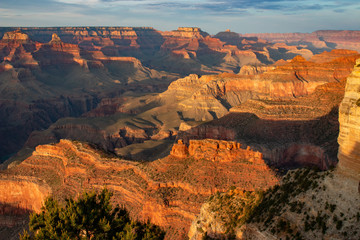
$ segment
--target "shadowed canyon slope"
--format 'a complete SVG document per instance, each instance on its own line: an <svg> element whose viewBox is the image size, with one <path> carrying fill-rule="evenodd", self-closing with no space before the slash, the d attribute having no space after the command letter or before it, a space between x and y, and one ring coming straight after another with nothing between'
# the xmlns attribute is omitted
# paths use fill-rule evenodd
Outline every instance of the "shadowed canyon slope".
<svg viewBox="0 0 360 240"><path fill-rule="evenodd" d="M234 184L245 190L265 189L278 183L278 178L262 159L262 154L248 149L242 149L239 143L214 140L193 140L188 147L180 142L174 145L171 156L148 163L132 162L108 156L84 143L62 140L56 145L39 145L30 157L15 167L9 169L1 174L0 195L0 201L2 209L12 209L13 213L21 209L38 211L39 207L47 193L51 193L62 201L66 197L75 196L85 189L100 189L106 187L114 192L114 202L125 205L133 216L143 220L149 219L154 223L166 228L168 239L182 239L186 237L191 222L199 212L200 206L210 194L225 190ZM19 187L22 191L17 191ZM5 194L6 190L10 194Z"/></svg>

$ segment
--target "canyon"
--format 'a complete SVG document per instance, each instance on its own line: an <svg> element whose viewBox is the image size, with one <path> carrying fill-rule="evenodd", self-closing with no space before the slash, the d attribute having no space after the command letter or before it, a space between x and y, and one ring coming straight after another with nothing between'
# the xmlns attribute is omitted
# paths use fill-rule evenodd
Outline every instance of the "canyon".
<svg viewBox="0 0 360 240"><path fill-rule="evenodd" d="M151 96L118 98L102 102L98 107L79 118L69 118L61 119L44 131L32 132L26 144L26 148L33 148L40 144L56 142L63 138L91 142L121 156L137 160L153 160L166 155L175 139L182 139L188 144L189 139L215 138L221 140L235 140L262 152L266 161L276 167L306 165L327 169L336 165L338 125L337 120L337 109L343 97L346 76L351 72L356 59L360 56L356 51L335 50L314 56L315 61L308 61L300 57L279 65L271 65L271 69L255 75L222 73L223 74L199 76L195 74L173 81L165 92Z"/></svg>
<svg viewBox="0 0 360 240"><path fill-rule="evenodd" d="M251 76L264 70L266 65L272 64L279 67L284 64L283 60L289 60L299 55L312 62L327 61L326 55L313 58L316 54L325 50L330 51L332 47L315 49L302 46L295 46L283 43L272 43L257 37L246 37L230 31L225 31L212 36L198 28L179 28L173 31L162 32L152 28L112 27L51 27L47 28L0 28L0 76L2 80L0 84L1 97L0 102L1 130L0 159L4 160L22 148L32 131L46 129L60 118L69 117L78 117L100 106L108 108L108 116L115 111L116 106L135 96L162 92L176 79L192 74L203 75L225 73ZM341 69L340 63L333 72L324 73L324 78L306 75L309 68L314 66L300 67L301 63L296 68L295 79L285 84L295 85L285 93L274 92L274 97L292 97L290 91L294 91L295 97L312 91L318 84L326 82L330 74L334 74L334 79L340 79L348 73L349 69ZM245 93L225 99L221 99L222 103L212 108L221 110L210 110L195 116L196 119L208 119L214 114L216 118L224 114L229 108L252 97L259 97L265 90L267 95L275 89L266 89L267 81L250 81L263 87L256 93ZM327 57L335 57L355 55L355 52L338 50L335 54L328 54ZM313 86L306 87L298 81L303 79L302 74L316 81ZM236 89L239 82L235 81L233 85L227 85L236 92L244 89ZM282 71L294 74L289 68L273 73L279 76ZM279 88L290 87L279 81ZM113 105L104 104L107 101L113 101ZM243 84L250 78L245 76ZM189 109L189 115L195 111ZM184 102L184 107L191 103ZM268 76L260 76L261 80ZM291 76L284 76L285 80ZM205 103L196 103L201 106ZM271 75L270 79L277 76Z"/></svg>
<svg viewBox="0 0 360 240"><path fill-rule="evenodd" d="M181 27L176 30L163 32L152 28L128 27L50 27L46 28L0 28L0 151L1 163L0 178L0 234L14 240L27 223L29 213L40 211L45 198L52 195L61 202L68 197L78 196L85 190L100 190L105 187L114 192L113 203L125 206L133 217L143 221L149 220L167 230L166 239L201 239L207 232L213 237L224 237L226 226L216 218L215 205L235 204L260 200L257 194L271 192L281 195L282 186L301 184L296 176L304 175L307 170L295 170L303 167L314 168L324 172L308 173L314 187L296 195L290 202L304 201L312 219L318 216L312 213L321 210L330 216L332 212L323 203L338 204L335 213L338 218L341 211L350 221L344 224L343 232L336 231L338 222L331 223L328 234L338 239L355 225L357 209L347 210L358 201L355 188L359 180L358 144L359 140L359 59L359 31L319 31L308 34L239 34L227 30L212 36L196 27ZM269 226L262 222L246 224L235 232L239 239L286 237L285 232L271 233L282 218L294 225L301 221L298 215L290 212L291 206L285 205ZM324 237L319 229L305 233L304 227L299 225L296 231L307 237ZM320 203L312 203L314 192L320 193L314 198ZM218 224L216 229L210 224Z"/></svg>

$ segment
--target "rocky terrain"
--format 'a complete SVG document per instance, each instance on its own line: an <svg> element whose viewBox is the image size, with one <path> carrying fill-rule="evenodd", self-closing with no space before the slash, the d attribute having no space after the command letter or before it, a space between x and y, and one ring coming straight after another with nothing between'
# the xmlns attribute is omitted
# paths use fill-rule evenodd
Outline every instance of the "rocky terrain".
<svg viewBox="0 0 360 240"><path fill-rule="evenodd" d="M253 151L249 148L241 148L240 143L214 140L193 140L188 146L180 142L173 147L170 156L151 162L136 162L123 160L107 154L85 143L61 140L57 145L39 145L31 156L20 164L1 173L0 198L2 214L10 217L15 215L17 220L21 214L31 211L38 211L45 197L50 193L62 202L67 197L76 195L87 189L99 189L106 187L114 192L114 198L116 202L125 206L133 216L144 221L149 219L167 230L167 239L181 239L185 238L191 222L199 212L200 206L209 195L219 191L223 191L231 186L235 185L244 190L266 189L278 183L278 176L264 163L261 153ZM6 224L16 225L16 221L7 221Z"/></svg>
<svg viewBox="0 0 360 240"><path fill-rule="evenodd" d="M313 238L320 239L358 239L360 235L359 224L360 220L359 171L358 165L359 159L355 149L358 141L357 135L356 113L359 90L357 86L359 64L358 60L352 73L347 79L345 94L340 106L339 120L340 124L339 145L339 163L335 170L319 172L308 169L304 169L289 171L283 178L280 184L264 192L244 192L233 188L222 194L217 194L209 198L207 202L202 206L200 215L194 220L189 232L189 239L200 239L204 238L217 239L229 238L244 239L277 239L281 238L300 239L308 239Z"/></svg>
<svg viewBox="0 0 360 240"><path fill-rule="evenodd" d="M202 207L200 214L192 223L189 233L189 239L203 239L204 235L211 239L222 239L226 238L241 239L315 239L356 239L360 237L359 229L360 215L358 185L357 181L332 171L324 172L316 172L309 170L299 170L291 171L285 176L280 184L265 192L246 192L236 189L231 189L224 193L212 195Z"/></svg>
<svg viewBox="0 0 360 240"><path fill-rule="evenodd" d="M298 157L299 163L309 161L314 158L311 152L316 152L316 159L321 159L321 164L315 164L322 168L327 168L337 162L336 155L337 144L336 139L338 129L337 118L337 108L341 101L344 90L344 78L349 74L358 55L355 51L334 50L314 56L314 61L308 61L298 56L290 61L270 66L267 71L257 74L224 74L200 76L193 74L172 82L166 91L160 94L136 97L125 94L121 97L102 100L98 107L79 118L61 119L44 131L31 133L26 145L30 149L38 145L57 141L63 138L92 142L107 150L131 159L142 160L153 160L166 155L173 140L180 134L180 138L211 138L241 141L263 152L267 160L278 165L283 162L291 162L300 150L310 153L308 157ZM285 134L275 136L271 132L281 132ZM156 150L143 150L156 147ZM213 122L202 124L213 119ZM162 140L161 144L154 141Z"/></svg>
<svg viewBox="0 0 360 240"><path fill-rule="evenodd" d="M94 51L86 52L77 45L63 42L55 33L48 43L33 42L28 35L19 31L6 33L0 43L0 91L1 95L0 106L1 126L0 131L1 140L0 154L3 159L7 155L19 150L33 130L45 129L59 118L70 116L76 117L95 108L101 99L116 96L128 91L134 91L140 93L161 91L174 79L175 74L160 72L145 67L134 57L114 57L106 56L101 52Z"/></svg>
<svg viewBox="0 0 360 240"><path fill-rule="evenodd" d="M210 89L219 88L214 98L220 98L221 102L207 98L202 100L210 103L197 102L194 107L203 109L198 114L197 110L187 109L181 118L191 118L204 120L221 117L230 108L250 98L263 97L263 93L273 98L299 96L310 93L318 85L336 79L340 79L349 72L340 65L326 66L327 56L313 56L320 51L301 46L292 46L285 43L271 43L256 37L245 37L230 31L221 32L213 37L198 28L179 28L173 31L163 32L150 28L112 27L54 27L52 28L0 28L0 61L1 125L0 134L1 138L0 156L3 161L21 148L32 131L49 128L50 124L63 117L77 117L83 114L99 116L103 110L109 115L117 111L116 106L125 102L130 98L148 93L163 92L174 79L191 74L239 73L239 78L231 84L208 86ZM293 59L297 55L330 69L323 71L322 66L316 71L311 72L315 67L298 57L298 63L291 65L279 60ZM357 53L349 51L339 51L330 55L334 61L339 56L346 58ZM220 96L223 86L236 94L228 94L225 98ZM195 104L191 101L184 101L183 108ZM285 78L275 84L274 79L281 75ZM266 89L270 81L264 81L270 79L274 88ZM88 113L96 107L103 107L103 109ZM269 76L264 73L267 67L271 72ZM308 86L304 87L303 79L309 82ZM270 69L263 64L274 64ZM255 91L251 89L259 85L259 89ZM241 77L243 86L238 87ZM282 64L290 69L281 69ZM203 89L200 95L209 90ZM273 68L278 66L278 73Z"/></svg>
<svg viewBox="0 0 360 240"><path fill-rule="evenodd" d="M1 165L0 180L0 235L15 239L19 231L26 226L28 213L39 210L46 196L53 195L61 201L70 196L76 196L85 190L108 188L114 192L116 203L123 204L130 212L132 216L145 221L149 219L167 230L167 239L191 239L234 237L247 239L296 238L332 238L339 239L359 235L355 225L359 222L356 190L359 174L357 145L359 141L357 122L359 106L358 81L359 61L353 71L355 60L360 57L357 46L357 32L331 32L321 31L310 34L278 35L240 35L227 30L212 36L198 28L179 28L173 31L163 32L150 28L110 27L60 27L56 28L0 28L0 155L2 160L22 149ZM318 172L307 170L291 170L304 166L326 171L335 167L339 159L339 165L335 172Z"/></svg>

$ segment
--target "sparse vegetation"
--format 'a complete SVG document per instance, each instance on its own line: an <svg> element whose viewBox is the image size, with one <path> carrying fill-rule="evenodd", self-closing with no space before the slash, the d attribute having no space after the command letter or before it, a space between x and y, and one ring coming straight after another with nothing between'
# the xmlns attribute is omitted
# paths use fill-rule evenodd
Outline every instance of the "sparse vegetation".
<svg viewBox="0 0 360 240"><path fill-rule="evenodd" d="M308 169L297 169L299 170L289 171L283 178L282 183L271 188L264 192L242 192L239 194L234 194L237 190L233 187L225 193L218 193L208 199L215 214L218 223L226 227L226 232L224 238L229 238L231 233L235 233L244 224L253 224L261 230L272 234L279 239L306 239L312 236L318 238L323 238L330 235L345 237L356 236L358 232L354 226L350 227L349 222L353 224L360 221L360 212L351 213L351 207L346 210L340 211L341 208L330 198L323 198L326 193L327 189L324 183L325 177L330 175L331 171L324 172ZM307 202L311 198L313 202ZM255 204L255 206L247 205L248 204Z"/></svg>
<svg viewBox="0 0 360 240"><path fill-rule="evenodd" d="M211 211L216 212L216 218L222 222L226 228L226 233L228 237L234 233L234 229L238 226L240 226L246 222L249 218L254 208L259 204L263 197L263 192L261 191L254 192L244 191L237 190L235 187L231 187L227 192L223 193L217 193L209 198L210 207Z"/></svg>

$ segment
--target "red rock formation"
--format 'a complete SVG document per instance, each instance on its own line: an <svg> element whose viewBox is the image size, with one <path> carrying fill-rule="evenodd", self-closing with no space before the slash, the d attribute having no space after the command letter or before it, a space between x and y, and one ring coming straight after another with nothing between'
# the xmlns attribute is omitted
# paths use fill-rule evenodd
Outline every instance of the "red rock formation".
<svg viewBox="0 0 360 240"><path fill-rule="evenodd" d="M204 139L209 138L235 140L250 146L254 149L263 153L265 158L269 163L279 167L284 166L292 167L299 166L316 166L321 169L327 169L336 165L337 161L336 154L337 145L336 138L338 130L337 109L343 97L345 82L343 80L339 82L334 82L318 86L313 93L307 96L290 99L279 99L269 100L271 99L250 100L234 108L230 109L230 113L219 119L184 130L178 134L178 139L184 139L185 143L190 139Z"/></svg>
<svg viewBox="0 0 360 240"><path fill-rule="evenodd" d="M170 153L172 156L180 158L184 158L188 157L189 153L188 147L186 146L182 140L178 140L178 143L173 145L172 149Z"/></svg>
<svg viewBox="0 0 360 240"><path fill-rule="evenodd" d="M25 43L30 41L30 39L28 35L24 33L23 34L20 30L16 30L11 32L6 32L3 37L2 40L5 42L16 42Z"/></svg>
<svg viewBox="0 0 360 240"><path fill-rule="evenodd" d="M188 157L192 157L198 160L202 159L219 162L230 162L235 161L239 159L246 159L250 162L257 163L263 163L262 153L253 151L248 146L245 150L241 148L241 144L236 142L230 141L207 139L203 140L190 140L188 147L184 144L182 140L178 140L178 143L173 146L171 153L172 156L183 158Z"/></svg>
<svg viewBox="0 0 360 240"><path fill-rule="evenodd" d="M47 184L36 177L24 176L17 176L1 174L0 177L0 216L8 216L9 221L1 222L1 226L6 226L10 227L17 224L16 222L13 222L13 218L18 219L14 216L23 215L34 211L38 213L43 205L45 198L51 194L51 189Z"/></svg>
<svg viewBox="0 0 360 240"><path fill-rule="evenodd" d="M200 158L187 157L183 158L171 156L149 163L140 163L116 159L88 146L87 144L65 140L61 140L59 144L38 146L32 156L17 166L6 170L7 179L32 179L33 175L43 180L45 185L50 186L52 192L57 198L62 199L69 196L75 196L85 189L100 189L105 186L114 192L114 202L125 205L133 216L145 220L149 218L152 222L164 227L167 231L167 239L184 239L192 221L199 212L201 204L205 201L208 196L216 191L222 191L234 185L241 189L251 190L267 188L277 183L278 179L262 160L261 155L248 150L238 148L238 144L231 142L209 140L192 142L193 146L197 145L211 153L211 146L218 142L218 155L219 161L211 161ZM12 204L17 200L10 195L0 194L0 202ZM237 156L232 156L230 161L222 161L225 157L229 159L226 151L233 151ZM36 205L32 206L27 196L22 200L29 204L28 209L37 210ZM36 199L33 203L41 202L42 196L38 200L37 195L33 195ZM173 153L178 152L179 145L173 147ZM22 187L21 182L13 188Z"/></svg>

